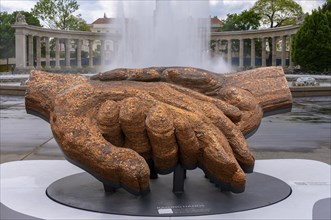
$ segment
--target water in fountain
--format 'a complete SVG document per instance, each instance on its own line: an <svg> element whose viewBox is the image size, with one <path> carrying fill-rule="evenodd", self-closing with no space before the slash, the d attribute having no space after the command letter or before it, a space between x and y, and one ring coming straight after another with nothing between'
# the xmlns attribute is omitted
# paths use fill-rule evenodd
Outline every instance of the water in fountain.
<svg viewBox="0 0 331 220"><path fill-rule="evenodd" d="M176 1L171 0L167 1L118 1L117 17L116 21L119 28L121 37L118 43L115 47L116 53L110 68L126 67L129 68L137 68L155 66L189 66L207 69L218 72L223 72L227 71L225 62L219 58L216 62L210 58L209 51L210 24L209 5L209 1Z"/></svg>

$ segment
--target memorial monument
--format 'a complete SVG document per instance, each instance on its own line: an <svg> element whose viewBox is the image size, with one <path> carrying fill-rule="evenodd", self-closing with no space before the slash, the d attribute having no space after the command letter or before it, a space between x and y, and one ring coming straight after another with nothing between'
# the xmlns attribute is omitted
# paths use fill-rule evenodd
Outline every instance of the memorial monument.
<svg viewBox="0 0 331 220"><path fill-rule="evenodd" d="M47 73L35 70L31 72L26 95L26 109L28 113L35 114L49 121L54 136L68 161L84 169L104 184L106 190L121 187L136 195L144 194L149 191L149 176L156 177L156 173L165 174L172 172L178 165L185 169L201 168L210 179L224 191L244 192L246 179L244 172L253 172L254 157L250 152L245 138L257 129L264 113L290 108L292 101L290 92L282 68L275 67L255 69L234 74L222 75L199 69L187 67L162 67L158 68L134 69L117 69L96 75L90 79L79 75Z"/></svg>
<svg viewBox="0 0 331 220"><path fill-rule="evenodd" d="M245 175L253 172L255 160L244 137L252 135L259 125L264 114L291 109L292 99L282 68L274 67L256 69L238 73L225 75L215 73L208 70L228 71L225 62L221 65L210 62L209 49L210 28L207 2L188 3L155 1L155 9L144 6L144 13L134 16L123 14L120 34L121 38L116 45L118 52L112 63L115 69L95 75L90 78L78 75L64 74L53 74L37 70L31 71L26 98L26 112L42 117L50 123L53 135L68 161L88 172L62 178L52 183L46 190L48 197L60 203L81 209L106 213L131 215L154 216L159 214L171 216L167 207L177 207L175 213L182 216L212 214L244 210L270 205L287 197L292 190L289 186L276 178L257 173ZM214 189L239 193L231 198L215 193ZM203 183L205 178L196 172L201 170L213 185ZM172 181L165 175L171 172L175 172ZM134 17L128 22L125 17ZM66 60L70 61L70 56L66 56ZM220 207L220 203L229 205ZM131 67L126 69L120 67Z"/></svg>

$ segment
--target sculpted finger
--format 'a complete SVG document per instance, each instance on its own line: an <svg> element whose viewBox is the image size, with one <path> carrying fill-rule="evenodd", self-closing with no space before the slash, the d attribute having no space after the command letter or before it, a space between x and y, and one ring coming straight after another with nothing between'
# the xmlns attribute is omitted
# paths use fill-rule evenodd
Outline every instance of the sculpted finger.
<svg viewBox="0 0 331 220"><path fill-rule="evenodd" d="M172 116L169 111L165 106L161 105L157 105L151 109L147 116L146 121L146 126L149 139L152 146L152 153L154 164L156 171L162 174L166 174L172 172L176 165L178 161L178 147L176 141L174 130L174 125Z"/></svg>
<svg viewBox="0 0 331 220"><path fill-rule="evenodd" d="M251 153L248 145L245 138L242 133L233 122L229 119L220 111L214 106L205 104L201 106L206 115L219 130L224 134L230 145L234 155L236 159L242 168L246 172L252 172L254 167L254 163L255 161L254 157Z"/></svg>
<svg viewBox="0 0 331 220"><path fill-rule="evenodd" d="M76 116L75 111L82 111L74 106L65 101L69 97L65 97L60 100L63 105L59 108L54 110L54 113L51 118L51 126L53 131L54 137L59 144L67 160L80 167L88 172L106 185L116 188L122 186L130 192L137 194L142 194L148 192L149 188L149 171L148 166L144 159L137 153L132 150L115 147L104 139L100 132L100 128L91 122L91 117L80 116Z"/></svg>
<svg viewBox="0 0 331 220"><path fill-rule="evenodd" d="M244 173L239 166L236 160L233 156L231 149L225 137L221 132L217 132L217 128L212 126L204 126L196 130L199 142L202 147L202 151L199 158L199 166L203 169L207 176L209 178L217 185L218 185L224 190L229 190L233 192L239 193L244 191L245 187L246 178Z"/></svg>
<svg viewBox="0 0 331 220"><path fill-rule="evenodd" d="M221 86L222 82L219 82L219 78L210 72L205 70L195 68L187 67L183 67L157 68L151 67L153 68L137 69L117 69L98 74L90 78L93 80L109 81L124 80L151 82L162 81L183 86L189 88L196 90L203 93L215 93Z"/></svg>
<svg viewBox="0 0 331 220"><path fill-rule="evenodd" d="M212 103L213 104L218 108L228 117L233 121L236 122L240 120L242 115L241 111L236 107L222 100L207 96L193 90L182 87L176 85L172 85L170 84L169 86L177 91L187 95L188 96L204 102Z"/></svg>
<svg viewBox="0 0 331 220"><path fill-rule="evenodd" d="M135 151L141 155L147 160L151 158L151 147L149 142L145 125L145 121L146 117L145 115L143 103L137 98L127 98L121 102L119 117L120 126L125 136L125 140L124 147L129 148Z"/></svg>
<svg viewBox="0 0 331 220"><path fill-rule="evenodd" d="M91 77L92 80L111 81L127 80L134 81L138 81L149 82L153 81L153 82L157 81L161 81L161 75L160 73L166 68L157 68L133 69L129 69L119 68L121 69L116 69L102 73L100 73L96 75Z"/></svg>
<svg viewBox="0 0 331 220"><path fill-rule="evenodd" d="M101 105L98 111L97 116L98 127L99 127L102 134L105 139L109 142L118 147L122 147L124 143L124 138L119 122L119 107L117 103L111 100L108 100Z"/></svg>
<svg viewBox="0 0 331 220"><path fill-rule="evenodd" d="M115 158L118 159L119 166L118 171L119 179L122 187L131 193L137 195L141 195L146 194L149 190L149 178L150 174L148 166L145 160L141 157L135 152L129 149L119 148ZM130 158L139 158L139 160L135 159Z"/></svg>
<svg viewBox="0 0 331 220"><path fill-rule="evenodd" d="M179 156L181 165L186 169L192 169L196 168L198 164L199 150L199 143L195 133L191 126L189 120L182 116L177 116L174 122L175 126L175 131L177 142L179 146Z"/></svg>
<svg viewBox="0 0 331 220"><path fill-rule="evenodd" d="M199 92L205 93L210 92L217 91L221 86L218 79L212 74L210 72L203 70L195 68L183 67L177 67L175 68L169 68L165 69L162 73L162 76L165 80L167 82L183 86L187 88L193 89Z"/></svg>
<svg viewBox="0 0 331 220"><path fill-rule="evenodd" d="M236 122L236 124L240 129L242 133L246 136L255 131L258 127L260 123L263 116L263 111L257 99L248 91L242 89L236 88L226 88L219 91L219 94L222 98L224 100L230 104L235 106L242 111L242 116L240 121Z"/></svg>

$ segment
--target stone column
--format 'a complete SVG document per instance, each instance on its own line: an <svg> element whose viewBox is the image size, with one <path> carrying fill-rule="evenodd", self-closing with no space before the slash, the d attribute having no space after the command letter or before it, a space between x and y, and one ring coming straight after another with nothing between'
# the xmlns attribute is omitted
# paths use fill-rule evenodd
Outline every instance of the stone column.
<svg viewBox="0 0 331 220"><path fill-rule="evenodd" d="M227 55L227 61L229 65L232 65L232 40L230 39L228 39L227 44L227 50L228 48Z"/></svg>
<svg viewBox="0 0 331 220"><path fill-rule="evenodd" d="M264 37L263 36L261 40L262 42L262 56L261 54L262 60L262 67L265 67L266 65L266 38Z"/></svg>
<svg viewBox="0 0 331 220"><path fill-rule="evenodd" d="M91 67L92 69L93 65L93 40L89 40L89 67Z"/></svg>
<svg viewBox="0 0 331 220"><path fill-rule="evenodd" d="M101 54L101 66L103 67L105 64L105 40L101 40L100 52Z"/></svg>
<svg viewBox="0 0 331 220"><path fill-rule="evenodd" d="M28 35L28 68L34 68L33 52L33 37L32 35Z"/></svg>
<svg viewBox="0 0 331 220"><path fill-rule="evenodd" d="M83 40L79 39L77 41L77 68L81 68L82 67L81 62L81 55L82 45L82 41Z"/></svg>
<svg viewBox="0 0 331 220"><path fill-rule="evenodd" d="M44 38L45 42L45 54L46 52L45 57L46 59L45 68L50 68L50 48L49 37L46 37Z"/></svg>
<svg viewBox="0 0 331 220"><path fill-rule="evenodd" d="M282 67L285 67L286 65L286 36L282 36L282 46L281 61Z"/></svg>
<svg viewBox="0 0 331 220"><path fill-rule="evenodd" d="M292 49L293 39L293 35L290 35L290 42L289 49L290 47L289 52L289 67L292 68L293 68L292 55Z"/></svg>
<svg viewBox="0 0 331 220"><path fill-rule="evenodd" d="M26 67L26 46L26 35L24 34L23 33L22 29L18 29L17 27L15 35L15 49L16 65L16 69L25 69Z"/></svg>
<svg viewBox="0 0 331 220"><path fill-rule="evenodd" d="M217 39L219 40L216 40L216 44L215 49L216 55L218 55L220 50L220 48L221 40Z"/></svg>
<svg viewBox="0 0 331 220"><path fill-rule="evenodd" d="M55 53L56 51L55 57L56 61L55 66L56 69L60 69L61 68L60 63L60 42L59 38L56 38L55 40L56 44L55 51L56 49Z"/></svg>
<svg viewBox="0 0 331 220"><path fill-rule="evenodd" d="M65 68L70 68L70 41L69 39L65 39Z"/></svg>
<svg viewBox="0 0 331 220"><path fill-rule="evenodd" d="M255 52L255 40L253 37L251 40L251 67L254 68L255 68L256 64L255 63L256 54L255 56L256 53Z"/></svg>
<svg viewBox="0 0 331 220"><path fill-rule="evenodd" d="M244 66L244 39L239 39L240 44L239 49L239 69L242 70Z"/></svg>
<svg viewBox="0 0 331 220"><path fill-rule="evenodd" d="M276 50L276 37L274 37L276 36L272 37L272 66L276 66L276 57L277 59Z"/></svg>
<svg viewBox="0 0 331 220"><path fill-rule="evenodd" d="M36 36L36 56L37 62L36 69L40 69L42 68L41 63L41 38L38 36Z"/></svg>

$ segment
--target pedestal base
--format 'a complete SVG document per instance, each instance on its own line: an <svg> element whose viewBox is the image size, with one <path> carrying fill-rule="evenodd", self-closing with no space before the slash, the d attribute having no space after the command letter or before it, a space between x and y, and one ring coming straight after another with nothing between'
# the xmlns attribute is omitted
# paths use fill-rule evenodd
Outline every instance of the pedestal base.
<svg viewBox="0 0 331 220"><path fill-rule="evenodd" d="M90 219L109 220L130 219L134 220L159 219L159 217L131 216L93 212L80 209L74 208L55 202L46 195L45 191L52 183L65 177L83 172L84 171L64 160L49 160L45 161L39 160L25 161L19 161L0 164L0 200L1 204L0 219L35 219L92 220ZM269 175L279 179L283 181L291 187L292 191L291 195L285 199L272 205L244 211L204 216L175 217L175 216L163 218L164 214L159 214L162 220L165 219L179 220L188 219L194 219L198 220L205 219L211 220L226 219L230 220L245 219L249 220L256 219L282 219L286 220L293 219L330 219L331 169L330 165L316 161L291 159L290 160L281 159L277 160L256 160L254 171ZM210 189L214 190L216 196L220 195L228 199L238 196L242 194L223 193L218 190L202 176L194 177L189 171L185 183L185 190L189 190L187 184L196 178L199 183L193 191L199 191L201 186L206 186ZM174 206L169 208L168 204L164 203L159 206L156 211L165 212L171 211L175 212L180 207ZM163 187L160 191L173 196L170 185L168 189ZM221 206L230 206L230 200L229 200ZM129 195L129 199L137 201L137 198ZM163 183L164 176L160 176L161 180L155 180ZM193 193L191 193L182 195L183 199ZM104 193L101 183L99 190ZM249 193L249 187L248 185L245 193ZM275 190L266 186L271 191ZM195 209L192 207L182 207L187 208ZM128 200L125 204L130 204ZM154 192L154 188L150 188ZM83 198L86 200L91 198Z"/></svg>
<svg viewBox="0 0 331 220"><path fill-rule="evenodd" d="M177 194L172 192L172 175L161 176L157 179L151 180L151 191L148 195L142 196L134 196L122 189L117 190L112 193L105 193L102 183L97 180L88 173L81 173L65 177L52 183L47 189L47 195L55 201L68 206L85 210L104 213L125 215L146 216L189 216L231 213L259 208L274 204L288 197L291 193L291 187L281 180L271 176L259 173L248 174L247 177L246 189L244 193L236 194L228 192L222 192L211 183L204 177L204 173L201 170L197 169L187 173L187 178L185 181L185 192Z"/></svg>

